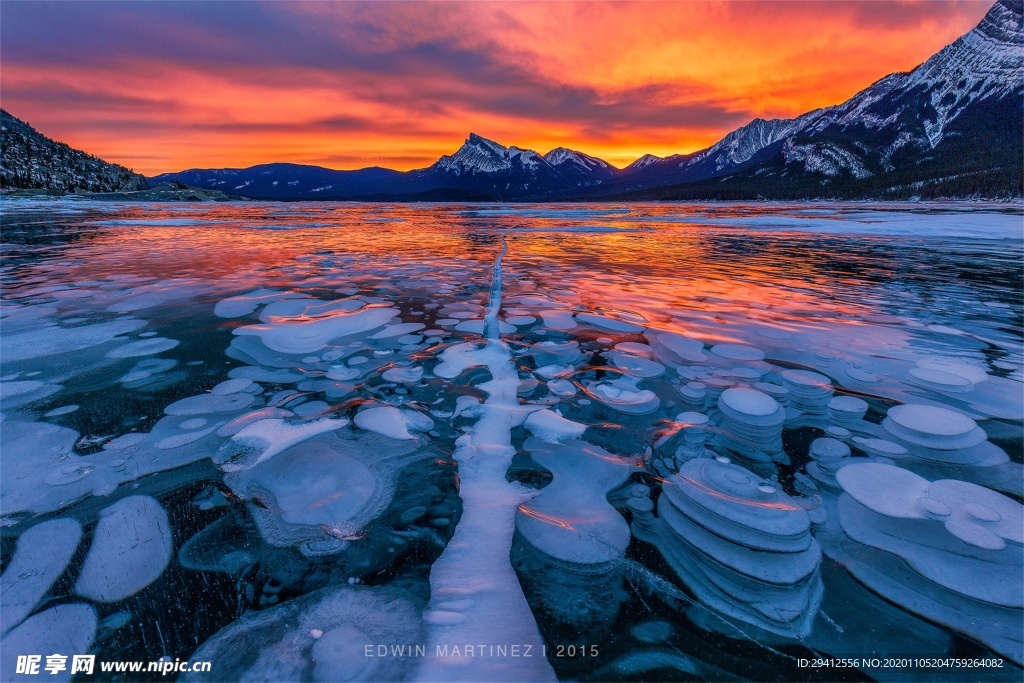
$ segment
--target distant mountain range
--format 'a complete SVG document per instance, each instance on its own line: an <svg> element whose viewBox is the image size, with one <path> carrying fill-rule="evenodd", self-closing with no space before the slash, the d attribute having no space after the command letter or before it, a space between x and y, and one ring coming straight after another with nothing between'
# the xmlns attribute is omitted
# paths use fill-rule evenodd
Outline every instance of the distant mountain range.
<svg viewBox="0 0 1024 683"><path fill-rule="evenodd" d="M472 133L454 154L444 156L427 168L404 172L377 167L346 171L277 162L243 169L196 169L150 177L151 184L172 182L259 199L296 200L567 200L880 198L885 199L952 197L1010 198L1024 196L1024 0L999 0L976 27L909 73L891 73L843 103L788 119L754 120L703 151L661 158L647 154L623 169L580 152L560 147L542 155L532 150L504 146ZM0 186L25 177L25 155L16 149L11 158L19 160L15 176L5 141ZM64 164L73 177L63 185L80 187L81 171Z"/></svg>

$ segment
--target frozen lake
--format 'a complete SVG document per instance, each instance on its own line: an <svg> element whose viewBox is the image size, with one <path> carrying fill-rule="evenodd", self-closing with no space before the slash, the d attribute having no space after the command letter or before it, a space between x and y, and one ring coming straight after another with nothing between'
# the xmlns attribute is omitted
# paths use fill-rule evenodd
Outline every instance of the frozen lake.
<svg viewBox="0 0 1024 683"><path fill-rule="evenodd" d="M139 205L67 200L3 202L0 343L1 679L12 680L17 655L95 653L98 660L211 660L209 679L333 680L964 680L956 661L972 660L971 680L1021 680L1024 632L1022 483L1024 224L1019 208L965 204L437 205L254 203ZM858 659L853 668L812 668L807 660Z"/></svg>

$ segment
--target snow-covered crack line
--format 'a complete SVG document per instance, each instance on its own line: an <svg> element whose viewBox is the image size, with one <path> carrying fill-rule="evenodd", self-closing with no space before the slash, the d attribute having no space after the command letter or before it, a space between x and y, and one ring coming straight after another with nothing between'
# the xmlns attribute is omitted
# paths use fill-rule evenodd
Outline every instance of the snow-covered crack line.
<svg viewBox="0 0 1024 683"><path fill-rule="evenodd" d="M543 652L543 640L509 559L517 508L537 492L505 478L515 450L511 442L511 430L522 423L532 410L520 405L516 395L520 380L508 345L500 338L498 314L501 307L502 259L508 249L505 237L495 262L489 304L484 317L485 344L464 343L448 349L440 355L449 375L471 366L486 366L493 379L478 386L488 395L479 409L479 420L457 441L454 457L459 464L460 492L464 510L451 540L430 571L431 599L425 615L428 631L428 650L417 677L420 681L554 681L555 675Z"/></svg>

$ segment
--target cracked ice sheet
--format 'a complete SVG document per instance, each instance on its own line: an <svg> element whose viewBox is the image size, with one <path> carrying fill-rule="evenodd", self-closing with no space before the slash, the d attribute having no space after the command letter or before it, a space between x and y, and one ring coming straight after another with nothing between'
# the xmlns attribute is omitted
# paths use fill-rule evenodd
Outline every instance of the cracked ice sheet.
<svg viewBox="0 0 1024 683"><path fill-rule="evenodd" d="M502 250L495 263L490 304L484 322L490 334L484 347L460 349L460 358L466 365L485 365L493 379L479 386L488 396L479 409L480 419L458 440L454 457L458 462L463 512L452 539L430 571L431 600L424 618L428 626L428 652L454 645L504 646L517 645L534 654L530 657L432 657L425 659L415 678L421 681L536 681L555 680L554 673L543 654L543 640L509 559L518 506L533 497L535 492L505 478L516 449L511 445L511 430L525 420L529 411L523 410L516 397L520 379L507 344L500 340L496 323L500 306Z"/></svg>

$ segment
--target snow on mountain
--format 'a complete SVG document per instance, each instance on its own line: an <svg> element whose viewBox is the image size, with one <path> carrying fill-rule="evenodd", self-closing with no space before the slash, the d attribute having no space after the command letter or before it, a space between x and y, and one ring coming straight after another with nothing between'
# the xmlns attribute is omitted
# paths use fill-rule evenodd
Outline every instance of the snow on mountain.
<svg viewBox="0 0 1024 683"><path fill-rule="evenodd" d="M558 167L566 163L570 163L579 168L584 170L607 169L612 169L611 165L601 159L578 152L562 147L558 147L548 152L544 157L547 162L553 166Z"/></svg>
<svg viewBox="0 0 1024 683"><path fill-rule="evenodd" d="M706 160L712 160L716 172L731 166L737 166L747 161L762 149L787 136L799 128L807 115L794 119L779 119L765 120L757 117L750 123L728 134L720 141L703 152L698 153L686 162L687 166Z"/></svg>
<svg viewBox="0 0 1024 683"><path fill-rule="evenodd" d="M448 172L458 176L485 173L493 173L512 170L516 161L526 168L535 168L544 160L535 152L514 147L506 147L471 132L469 137L455 154L443 156L431 167L436 170Z"/></svg>
<svg viewBox="0 0 1024 683"><path fill-rule="evenodd" d="M664 158L651 154L645 154L627 166L624 170L629 171L636 171L658 163L664 161Z"/></svg>
<svg viewBox="0 0 1024 683"><path fill-rule="evenodd" d="M981 118L995 114L979 114L981 106L1005 116L1005 106L989 104L1005 99L1019 108L1024 89L1024 37L1021 0L998 0L977 27L941 50L911 72L889 74L839 105L812 111L792 119L755 120L727 135L716 144L681 161L677 173L649 154L628 167L634 170L650 167L647 174L660 174L652 181L662 183L673 175L676 182L692 182L726 175L754 163L765 163L776 154L786 173L809 174L833 178L844 174L859 180L895 170L911 156L937 148L953 125L957 136L971 135ZM763 168L758 175L778 173L779 169ZM957 120L969 113L964 124Z"/></svg>

